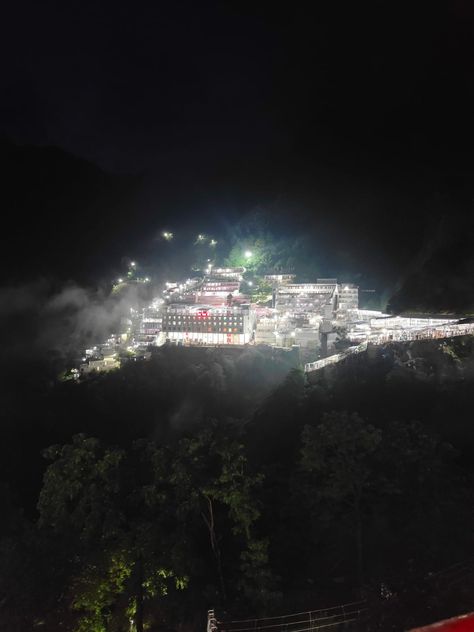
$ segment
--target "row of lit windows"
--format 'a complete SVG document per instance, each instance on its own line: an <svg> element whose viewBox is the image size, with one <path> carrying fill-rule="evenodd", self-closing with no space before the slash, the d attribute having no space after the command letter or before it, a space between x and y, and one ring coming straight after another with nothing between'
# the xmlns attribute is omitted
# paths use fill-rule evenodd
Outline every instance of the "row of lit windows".
<svg viewBox="0 0 474 632"><path fill-rule="evenodd" d="M193 328L194 333L243 333L242 327L208 327L203 325L200 327ZM189 332L188 328L184 326L177 325L175 326L165 328L168 332L172 331L177 332Z"/></svg>
<svg viewBox="0 0 474 632"><path fill-rule="evenodd" d="M230 281L223 281L219 282L206 282L203 287L238 287L239 283L238 282Z"/></svg>
<svg viewBox="0 0 474 632"><path fill-rule="evenodd" d="M176 316L169 316L164 318L163 322L168 323L173 323L174 325L183 323L200 323L204 321L215 323L221 323L229 321L229 325L232 322L242 324L243 320L242 316Z"/></svg>
<svg viewBox="0 0 474 632"><path fill-rule="evenodd" d="M231 308L222 308L218 309L214 308L206 308L199 309L191 312L185 312L172 310L168 310L164 317L175 317L182 318L195 317L201 313L205 314L209 317L235 316L237 315L241 317L243 316L242 311L239 310L237 311Z"/></svg>

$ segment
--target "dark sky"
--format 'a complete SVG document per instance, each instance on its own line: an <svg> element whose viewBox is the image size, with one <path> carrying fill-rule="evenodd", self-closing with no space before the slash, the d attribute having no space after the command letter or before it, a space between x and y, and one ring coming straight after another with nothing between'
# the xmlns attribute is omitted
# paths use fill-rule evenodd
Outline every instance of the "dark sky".
<svg viewBox="0 0 474 632"><path fill-rule="evenodd" d="M301 163L307 165L346 161L349 169L361 161L390 163L400 160L439 166L454 162L463 164L472 147L471 122L473 99L473 10L468 1L453 0L443 3L315 3L311 13L300 3L287 3L279 10L276 4L231 2L18 2L4 6L1 24L2 111L1 128L18 141L56 144L100 164L105 169L132 172L170 165L187 167L198 161L210 168L256 161L259 171L297 171Z"/></svg>
<svg viewBox="0 0 474 632"><path fill-rule="evenodd" d="M421 249L442 218L453 214L462 221L472 212L473 187L474 37L474 8L467 0L439 2L314 2L310 11L306 3L218 2L17 1L4 6L0 21L0 64L1 70L0 133L18 143L55 145L117 174L140 174L142 185L129 224L137 244L172 218L196 219L201 214L218 220L221 233L238 214L255 207L286 213L289 221L334 244L335 256L343 255L356 242L361 253L372 251L366 267L380 266L384 257L392 258L392 278ZM103 208L93 216L103 224L114 218L114 209ZM126 253L126 243L119 243L116 251Z"/></svg>

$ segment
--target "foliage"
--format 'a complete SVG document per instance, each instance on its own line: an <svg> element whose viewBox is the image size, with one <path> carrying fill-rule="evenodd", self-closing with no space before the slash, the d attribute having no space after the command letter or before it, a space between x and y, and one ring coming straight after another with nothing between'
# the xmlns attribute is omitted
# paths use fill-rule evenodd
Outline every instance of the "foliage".
<svg viewBox="0 0 474 632"><path fill-rule="evenodd" d="M382 432L366 422L355 413L351 415L344 413L325 414L322 421L316 427L308 426L304 428L302 439L303 443L301 463L303 470L315 474L320 484L318 494L326 500L351 504L373 485L370 459L381 443Z"/></svg>
<svg viewBox="0 0 474 632"><path fill-rule="evenodd" d="M473 345L468 341L456 343L457 363L434 345L423 360L441 366L422 382L402 372L396 356L357 359L357 372L350 366L322 375L311 385L300 370L253 350L235 357L202 350L159 350L150 361L77 385L64 382L45 399L34 398L29 425L19 415L7 428L3 467L17 483L14 492L0 486L3 514L0 523L0 629L23 632L37 625L68 630L118 631L144 628L182 626L182 630L199 628L209 607L236 618L310 608L353 598L360 594L394 594L403 595L406 613L412 608L406 595L437 570L474 555L472 542L473 454L471 423ZM449 588L445 614L462 607L467 598ZM36 447L49 444L44 465L36 456ZM409 617L400 612L396 629L406 629ZM438 377L455 365L450 381ZM36 526L33 502L37 502L40 522ZM382 603L384 630L389 612ZM24 441L25 428L31 435L30 444ZM43 475L41 490L33 484ZM438 592L428 592L434 604Z"/></svg>
<svg viewBox="0 0 474 632"><path fill-rule="evenodd" d="M261 279L259 279L255 282L255 286L252 290L251 295L251 299L253 303L264 305L268 304L272 298L272 286L268 283Z"/></svg>
<svg viewBox="0 0 474 632"><path fill-rule="evenodd" d="M72 443L61 446L52 446L45 451L44 456L53 462L46 471L38 505L40 516L40 525L49 525L58 530L70 529L79 531L81 537L88 540L105 535L112 538L120 527L123 518L117 503L119 492L119 468L124 455L123 451L104 448L98 440L81 435L75 435Z"/></svg>
<svg viewBox="0 0 474 632"><path fill-rule="evenodd" d="M53 528L58 535L76 532L78 549L85 558L71 588L73 609L85 613L79 620L78 630L85 630L89 626L100 631L111 622L128 616L137 617L137 629L143 625L142 600L167 594L167 580L176 577L176 587L186 587L186 577L179 576L167 565L171 561L163 544L171 537L163 529L168 513L166 507L168 498L157 473L156 452L152 452L152 480L142 480L141 462L136 460L135 449L129 454L122 450L105 447L96 439L77 434L72 443L61 447L53 446L44 453L52 462L46 471L38 507L40 514L40 526ZM148 511L137 513L137 498L143 498Z"/></svg>
<svg viewBox="0 0 474 632"><path fill-rule="evenodd" d="M217 574L219 578L221 597L226 600L228 592L225 578L226 570L223 565L221 550L225 525L228 521L231 533L250 550L256 545L253 527L260 514L255 496L262 479L261 475L251 474L248 470L243 444L238 440L238 429L229 424L218 425L214 421L192 438L185 437L179 443L171 479L176 486L180 497L180 511L201 517L208 530L210 544L215 560ZM252 566L252 558L243 554L246 571ZM265 564L262 554L256 562L260 565ZM224 508L226 515L221 512Z"/></svg>
<svg viewBox="0 0 474 632"><path fill-rule="evenodd" d="M382 438L381 431L367 423L356 414L349 415L343 412L324 415L321 423L315 427L307 426L303 429L302 442L301 466L303 470L312 474L315 479L314 489L316 500L324 502L326 511L329 507L333 514L332 519L337 519L340 513L345 519L348 509L350 518L354 523L355 543L357 550L357 570L359 583L363 583L363 571L364 561L362 525L363 517L363 504L367 502L371 492L377 485L373 457L380 445Z"/></svg>

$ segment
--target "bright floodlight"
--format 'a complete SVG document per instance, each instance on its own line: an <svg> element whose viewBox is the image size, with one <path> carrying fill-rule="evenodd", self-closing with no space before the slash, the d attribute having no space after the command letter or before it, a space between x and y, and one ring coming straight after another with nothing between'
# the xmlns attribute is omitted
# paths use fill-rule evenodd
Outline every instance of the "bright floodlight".
<svg viewBox="0 0 474 632"><path fill-rule="evenodd" d="M118 278L118 283L122 283L123 281L123 279L122 278Z"/></svg>
<svg viewBox="0 0 474 632"><path fill-rule="evenodd" d="M252 257L252 252L248 250L246 250L244 254L245 258L248 259Z"/></svg>
<svg viewBox="0 0 474 632"><path fill-rule="evenodd" d="M136 267L136 262L132 261L131 263L130 261L130 266L132 267Z"/></svg>
<svg viewBox="0 0 474 632"><path fill-rule="evenodd" d="M173 239L173 233L171 232L166 231L162 233L162 235L165 239L169 241L169 240Z"/></svg>
<svg viewBox="0 0 474 632"><path fill-rule="evenodd" d="M253 282L252 281L248 281L248 285L251 286L253 286Z"/></svg>
<svg viewBox="0 0 474 632"><path fill-rule="evenodd" d="M149 282L151 280L147 277L145 277L144 281L147 282Z"/></svg>

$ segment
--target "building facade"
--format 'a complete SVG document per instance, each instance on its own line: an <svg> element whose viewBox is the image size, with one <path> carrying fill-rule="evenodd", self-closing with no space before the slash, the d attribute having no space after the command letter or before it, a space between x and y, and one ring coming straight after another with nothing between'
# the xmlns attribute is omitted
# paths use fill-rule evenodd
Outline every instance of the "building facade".
<svg viewBox="0 0 474 632"><path fill-rule="evenodd" d="M253 334L255 323L254 312L250 309L233 306L223 306L217 307L205 305L191 306L171 306L166 308L162 320L162 328L166 340L187 345L201 344L206 345L233 345L247 344L253 341Z"/></svg>

